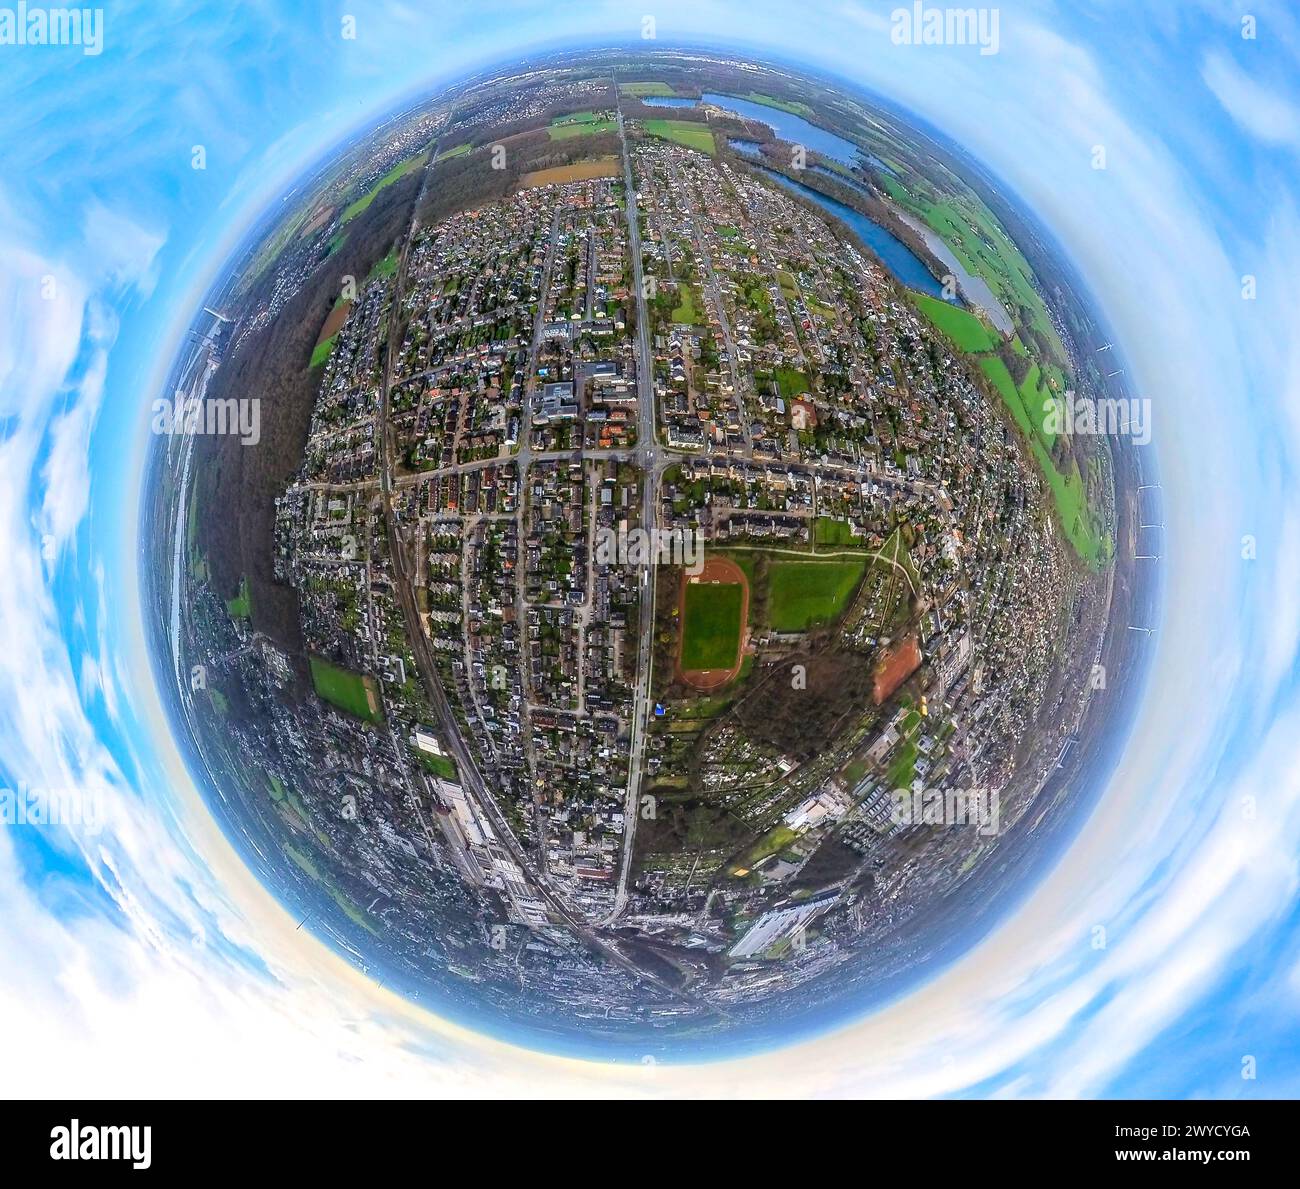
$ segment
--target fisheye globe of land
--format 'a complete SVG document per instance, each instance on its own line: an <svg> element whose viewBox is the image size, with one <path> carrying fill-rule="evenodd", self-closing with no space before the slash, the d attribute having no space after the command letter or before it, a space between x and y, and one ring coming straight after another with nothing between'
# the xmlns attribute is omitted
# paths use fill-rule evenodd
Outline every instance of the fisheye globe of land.
<svg viewBox="0 0 1300 1189"><path fill-rule="evenodd" d="M208 300L171 378L179 401L257 400L259 435L184 431L160 436L154 457L155 627L178 736L226 832L261 879L313 932L379 981L461 1022L540 1047L642 1053L772 1043L856 1013L989 921L1064 828L1106 713L1096 700L1098 659L1114 646L1112 574L1122 443L1052 430L1058 402L1102 398L1097 320L1025 210L964 170L957 149L842 84L724 56L599 52L552 57L453 86L341 147L257 226Z"/></svg>

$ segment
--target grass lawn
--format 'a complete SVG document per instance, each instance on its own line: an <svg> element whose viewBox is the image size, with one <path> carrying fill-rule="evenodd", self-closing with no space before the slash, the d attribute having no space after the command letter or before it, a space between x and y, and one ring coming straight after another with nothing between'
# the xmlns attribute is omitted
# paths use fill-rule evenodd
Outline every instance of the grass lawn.
<svg viewBox="0 0 1300 1189"><path fill-rule="evenodd" d="M786 824L780 824L767 833L763 838L748 851L739 865L739 869L749 869L766 857L780 852L800 836Z"/></svg>
<svg viewBox="0 0 1300 1189"><path fill-rule="evenodd" d="M439 153L435 161L438 162L467 155L471 152L472 146L468 141Z"/></svg>
<svg viewBox="0 0 1300 1189"><path fill-rule="evenodd" d="M682 302L671 311L671 318L674 323L680 323L693 326L701 323L700 311L693 287L688 284L680 285L678 292Z"/></svg>
<svg viewBox="0 0 1300 1189"><path fill-rule="evenodd" d="M743 589L740 584L688 583L686 587L681 666L684 670L729 669L735 664L740 644Z"/></svg>
<svg viewBox="0 0 1300 1189"><path fill-rule="evenodd" d="M226 602L228 612L233 619L251 619L251 598L247 576L241 576L240 586L237 595Z"/></svg>
<svg viewBox="0 0 1300 1189"><path fill-rule="evenodd" d="M716 155L716 147L712 131L704 124L686 121L663 119L651 119L644 121L644 129L650 135L669 140L711 155Z"/></svg>
<svg viewBox="0 0 1300 1189"><path fill-rule="evenodd" d="M886 779L890 790L909 787L914 777L918 751L910 739L901 744L895 757L888 770Z"/></svg>
<svg viewBox="0 0 1300 1189"><path fill-rule="evenodd" d="M382 723L383 715L380 709L378 692L371 679L334 665L324 659L312 656L310 660L311 674L316 691L320 697L357 718L374 723Z"/></svg>
<svg viewBox="0 0 1300 1189"><path fill-rule="evenodd" d="M851 789L855 789L865 776L871 764L865 759L855 759L841 773L841 779Z"/></svg>
<svg viewBox="0 0 1300 1189"><path fill-rule="evenodd" d="M786 632L803 631L815 624L831 622L845 611L865 571L867 560L797 561L772 559L768 576L768 618L773 630Z"/></svg>
<svg viewBox="0 0 1300 1189"><path fill-rule="evenodd" d="M849 523L826 517L817 517L814 528L814 536L815 544L819 546L832 546L851 545L855 543Z"/></svg>
<svg viewBox="0 0 1300 1189"><path fill-rule="evenodd" d="M434 755L421 749L416 749L415 754L418 762L434 775L450 781L457 780L457 771L455 763L450 757Z"/></svg>
<svg viewBox="0 0 1300 1189"><path fill-rule="evenodd" d="M810 387L809 380L806 374L796 369L787 367L781 367L772 372L764 372L756 375L756 379L765 382L775 381L781 396L787 399L791 399L809 391Z"/></svg>

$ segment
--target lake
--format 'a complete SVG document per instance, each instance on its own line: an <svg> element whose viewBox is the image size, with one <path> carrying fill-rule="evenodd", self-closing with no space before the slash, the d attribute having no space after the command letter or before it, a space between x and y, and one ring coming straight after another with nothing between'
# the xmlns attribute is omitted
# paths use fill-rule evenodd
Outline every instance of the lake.
<svg viewBox="0 0 1300 1189"><path fill-rule="evenodd" d="M856 210L844 204L765 166L758 166L769 176L785 188L814 202L823 209L839 218L859 237L884 264L899 282L908 287L936 298L944 298L941 284L912 250L887 229Z"/></svg>
<svg viewBox="0 0 1300 1189"><path fill-rule="evenodd" d="M848 206L761 164L765 172L789 189L811 199L843 220L880 258L901 283L932 296L943 298L942 286L910 248L884 227ZM1011 334L1015 324L983 278L970 274L935 230L895 204L891 204L896 214L924 239L928 248L951 272L966 303L981 309L998 330ZM727 144L751 161L762 162L759 142L732 137ZM825 167L813 166L808 170L865 193L869 192L863 184Z"/></svg>
<svg viewBox="0 0 1300 1189"><path fill-rule="evenodd" d="M984 279L969 273L961 264L949 246L935 230L916 217L900 208L895 207L895 213L914 230L923 237L930 251L952 272L963 296L970 305L978 307L1001 332L1009 335L1014 329L1013 320Z"/></svg>
<svg viewBox="0 0 1300 1189"><path fill-rule="evenodd" d="M701 100L665 97L647 97L641 101L649 106L664 107L696 107L702 102L731 111L747 119L762 123L772 128L779 139L798 144L849 166L856 164L860 158L866 158L885 167L848 140L813 124L798 115L765 105L736 97L715 93L704 93Z"/></svg>

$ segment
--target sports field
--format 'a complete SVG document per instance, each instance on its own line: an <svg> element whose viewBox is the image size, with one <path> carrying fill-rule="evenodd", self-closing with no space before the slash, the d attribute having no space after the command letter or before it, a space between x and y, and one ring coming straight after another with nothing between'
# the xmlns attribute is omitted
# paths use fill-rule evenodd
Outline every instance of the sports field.
<svg viewBox="0 0 1300 1189"><path fill-rule="evenodd" d="M740 645L742 624L743 587L737 583L700 583L686 584L684 604L685 616L680 664L683 671L729 669L735 666Z"/></svg>
<svg viewBox="0 0 1300 1189"><path fill-rule="evenodd" d="M808 561L773 560L768 577L768 619L773 630L786 632L803 631L816 624L832 622L846 610L863 575L867 564L865 560Z"/></svg>
<svg viewBox="0 0 1300 1189"><path fill-rule="evenodd" d="M378 692L373 679L344 669L318 657L312 656L310 660L312 679L317 693L326 701L362 720L380 724L383 720Z"/></svg>

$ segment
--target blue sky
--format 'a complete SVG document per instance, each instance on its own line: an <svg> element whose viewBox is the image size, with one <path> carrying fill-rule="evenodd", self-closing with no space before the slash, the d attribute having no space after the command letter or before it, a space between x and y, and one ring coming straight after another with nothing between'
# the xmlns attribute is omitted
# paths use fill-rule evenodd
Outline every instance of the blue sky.
<svg viewBox="0 0 1300 1189"><path fill-rule="evenodd" d="M69 790L106 809L102 831L0 831L0 1002L13 1040L0 1093L582 1093L1045 1094L1292 1096L1300 1092L1298 933L1300 542L1296 486L1300 401L1291 289L1300 270L1300 24L1287 3L1002 3L999 53L890 42L891 3L806 3L728 2L345 4L106 3L103 54L66 47L0 47L0 536L10 581L0 585L0 782ZM563 42L637 40L648 12L661 42L704 41L826 68L890 97L943 129L1003 178L1052 230L1099 298L1139 392L1152 400L1167 522L1165 603L1148 692L1128 753L1098 808L1035 895L992 936L921 989L828 1039L697 1071L599 1066L525 1052L460 1030L378 990L296 926L241 865L204 810L167 736L142 644L136 583L135 509L150 406L198 299L250 222L316 158L399 100L465 70ZM357 39L340 37L342 13L356 16ZM207 170L190 169L193 145L205 145ZM1091 168L1094 146L1105 145L1107 169Z"/></svg>

